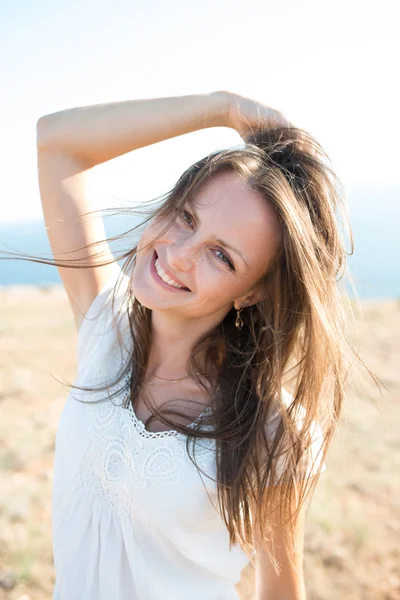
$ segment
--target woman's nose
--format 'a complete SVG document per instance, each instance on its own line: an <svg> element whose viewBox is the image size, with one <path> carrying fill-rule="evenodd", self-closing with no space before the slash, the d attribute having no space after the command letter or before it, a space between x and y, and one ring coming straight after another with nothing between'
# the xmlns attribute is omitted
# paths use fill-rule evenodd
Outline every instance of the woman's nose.
<svg viewBox="0 0 400 600"><path fill-rule="evenodd" d="M166 256L168 264L174 269L184 271L190 271L194 264L195 258L193 248L186 245L177 245L173 246L169 246L166 252Z"/></svg>

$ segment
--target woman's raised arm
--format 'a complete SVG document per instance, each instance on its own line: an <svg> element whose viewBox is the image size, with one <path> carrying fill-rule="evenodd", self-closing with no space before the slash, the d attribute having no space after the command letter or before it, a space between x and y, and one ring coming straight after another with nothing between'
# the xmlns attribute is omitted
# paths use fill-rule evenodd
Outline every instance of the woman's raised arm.
<svg viewBox="0 0 400 600"><path fill-rule="evenodd" d="M191 132L209 127L230 126L228 118L230 94L221 90L210 93L161 98L141 99L72 108L40 117L37 123L37 144L39 149L55 151L77 157L89 168L117 157L136 149Z"/></svg>

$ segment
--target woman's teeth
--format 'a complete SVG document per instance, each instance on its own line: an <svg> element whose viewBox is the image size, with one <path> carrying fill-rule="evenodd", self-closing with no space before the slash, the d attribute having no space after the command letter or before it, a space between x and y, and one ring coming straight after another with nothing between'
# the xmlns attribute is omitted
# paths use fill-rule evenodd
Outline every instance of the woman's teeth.
<svg viewBox="0 0 400 600"><path fill-rule="evenodd" d="M168 276L159 264L158 261L158 257L155 261L155 268L157 272L157 273L162 280L169 285L182 289L187 289L186 287L182 286L179 285L169 278Z"/></svg>

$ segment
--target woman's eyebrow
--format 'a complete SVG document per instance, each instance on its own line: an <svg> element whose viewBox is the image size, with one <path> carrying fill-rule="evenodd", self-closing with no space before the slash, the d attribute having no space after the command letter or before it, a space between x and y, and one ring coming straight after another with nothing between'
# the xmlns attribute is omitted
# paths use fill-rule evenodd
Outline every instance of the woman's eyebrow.
<svg viewBox="0 0 400 600"><path fill-rule="evenodd" d="M228 243L219 238L214 238L216 242L217 243L224 246L228 248L240 256L240 257L247 267L249 267L249 265L240 251ZM195 218L198 223L201 223L195 208L192 204L190 208L194 214Z"/></svg>

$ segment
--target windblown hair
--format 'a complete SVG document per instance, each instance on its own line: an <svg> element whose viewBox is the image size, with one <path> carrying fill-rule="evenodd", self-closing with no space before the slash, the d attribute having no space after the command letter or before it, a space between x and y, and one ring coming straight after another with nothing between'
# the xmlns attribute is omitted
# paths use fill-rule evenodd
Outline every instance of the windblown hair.
<svg viewBox="0 0 400 600"><path fill-rule="evenodd" d="M230 545L239 543L253 561L255 527L263 538L268 537L271 508L278 492L281 523L285 524L285 546L293 549L293 533L297 515L304 502L310 502L330 443L340 419L346 381L354 354L346 336L353 323L351 304L345 291L339 284L346 273L346 254L353 254L353 239L342 186L320 144L307 132L299 128L289 126L247 132L243 147L224 149L211 153L188 168L140 226L154 219L167 220L169 228L186 204L195 202L199 187L220 172L234 171L254 190L260 193L276 211L281 231L281 245L273 263L260 282L267 292L262 300L242 310L244 325L240 331L235 326L236 313L234 307L217 326L199 339L195 345L188 363L188 370L194 380L207 391L212 412L194 428L175 422L169 415L187 416L175 410L158 409L145 403L153 414L145 424L156 418L187 437L187 450L191 439L211 438L216 441L216 461L219 510L229 532ZM98 387L69 386L88 392L110 389L130 375L128 402L133 402L146 374L151 340L151 310L141 305L132 294L128 284L123 306L129 306L129 325L133 351L114 382ZM320 426L322 435L316 475L310 475L309 455L315 423ZM115 260L126 259L121 273L132 277L137 251L137 245ZM71 261L38 261L43 263L72 268L86 268ZM351 251L346 253L344 235L340 228L347 222ZM279 414L272 438L266 425ZM205 369L201 369L197 356L204 351L206 355ZM285 403L283 386L290 391L291 403ZM103 401L109 401L114 396L106 393Z"/></svg>

